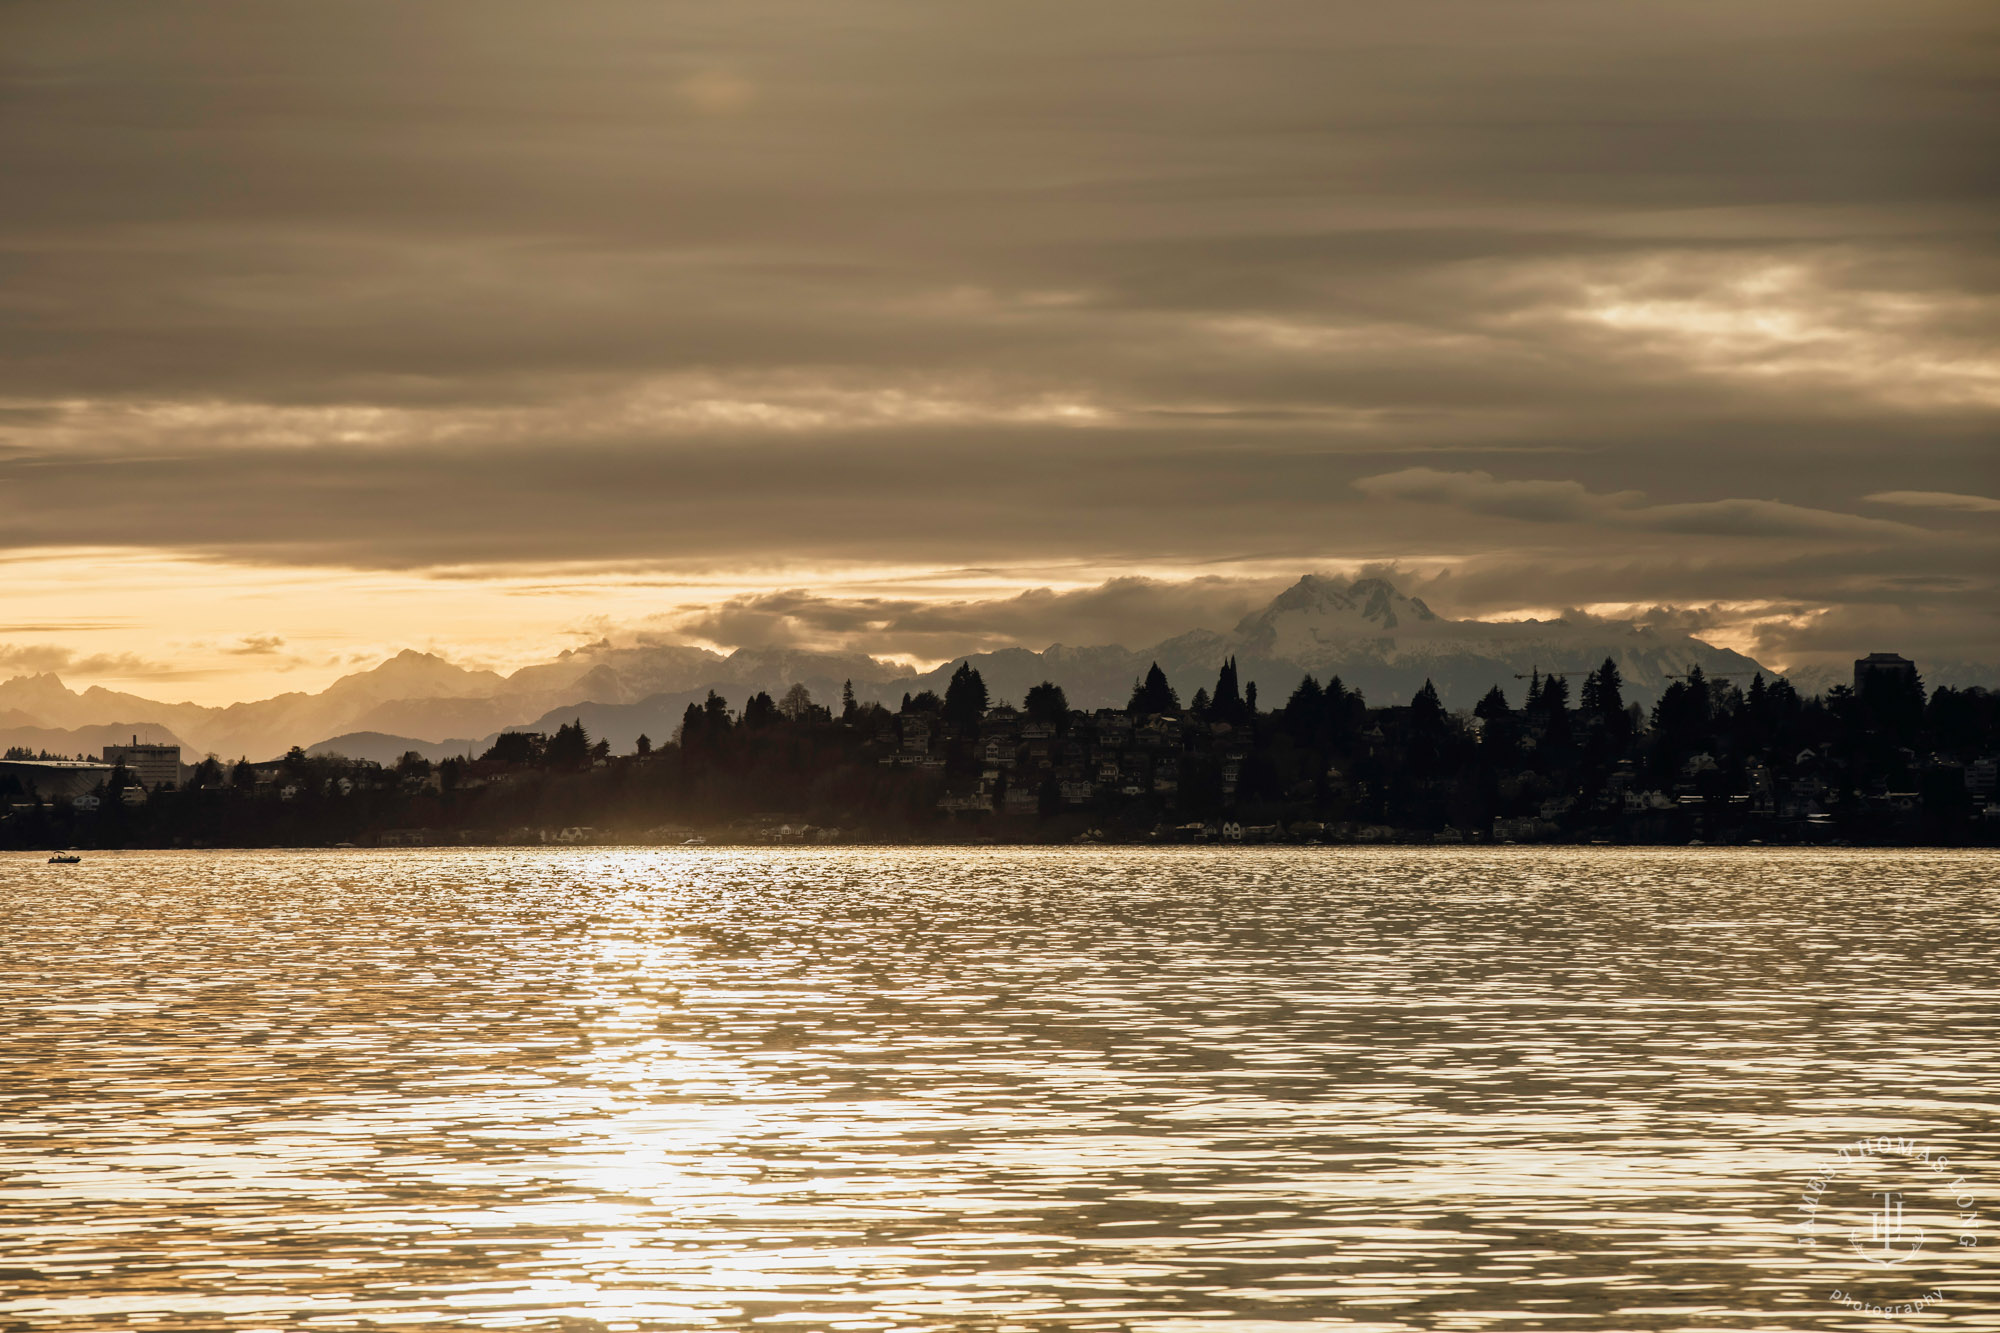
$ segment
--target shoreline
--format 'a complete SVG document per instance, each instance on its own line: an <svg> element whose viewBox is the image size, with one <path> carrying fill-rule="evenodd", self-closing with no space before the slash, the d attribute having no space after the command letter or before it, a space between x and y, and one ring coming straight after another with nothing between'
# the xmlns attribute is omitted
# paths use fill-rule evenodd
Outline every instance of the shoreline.
<svg viewBox="0 0 2000 1333"><path fill-rule="evenodd" d="M884 839L860 837L819 840L787 840L710 837L678 841L613 838L597 841L522 841L476 840L362 844L349 842L188 845L82 846L0 849L0 858L39 860L57 852L96 856L155 852L198 853L241 852L408 852L476 850L597 851L982 850L1029 849L1076 851L1095 849L1175 851L1186 850L1250 851L1255 850L1331 851L1391 849L1418 851L1498 851L1502 849L1812 851L1997 851L2000 843L1980 843L1729 840L1654 841L1650 840L1448 840L1409 838L1328 841L1256 840L1048 839Z"/></svg>

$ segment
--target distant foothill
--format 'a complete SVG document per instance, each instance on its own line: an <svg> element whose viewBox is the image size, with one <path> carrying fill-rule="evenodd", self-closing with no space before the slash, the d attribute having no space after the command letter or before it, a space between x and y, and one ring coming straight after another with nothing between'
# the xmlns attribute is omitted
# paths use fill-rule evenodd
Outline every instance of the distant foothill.
<svg viewBox="0 0 2000 1333"><path fill-rule="evenodd" d="M1517 706L1497 681L1469 709L1451 710L1428 680L1406 702L1377 706L1340 677L1303 676L1272 709L1233 655L1186 701L1157 662L1132 681L1122 707L1074 708L1061 685L1044 679L1003 703L968 659L953 667L941 690L907 691L894 707L860 699L849 681L831 705L797 682L778 698L759 690L737 707L717 691L689 703L661 743L643 734L622 752L574 719L548 732L504 731L482 753L435 762L412 750L392 764L293 750L268 763L204 761L161 781L164 746L110 746L99 765L12 753L0 765L0 844L17 847L762 841L1497 842L1990 844L2000 840L1995 774L2000 726L1995 694L1980 687L1925 689L1914 662L1880 652L1855 661L1853 681L1808 699L1784 680L1711 678L1698 665L1672 679L1649 709L1629 700L1616 660L1581 671L1529 672Z"/></svg>

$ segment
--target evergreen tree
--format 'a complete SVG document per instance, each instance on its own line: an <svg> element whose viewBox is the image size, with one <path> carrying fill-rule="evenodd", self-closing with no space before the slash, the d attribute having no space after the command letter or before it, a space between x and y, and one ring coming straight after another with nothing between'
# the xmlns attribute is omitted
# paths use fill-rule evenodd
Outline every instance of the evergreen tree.
<svg viewBox="0 0 2000 1333"><path fill-rule="evenodd" d="M1412 699L1410 707L1412 726L1422 731L1439 732L1446 726L1447 715L1432 681L1428 677L1424 684Z"/></svg>
<svg viewBox="0 0 2000 1333"><path fill-rule="evenodd" d="M1066 694L1060 686L1045 680L1030 688L1023 699L1023 712L1031 720L1053 724L1060 729L1067 728L1069 709Z"/></svg>
<svg viewBox="0 0 2000 1333"><path fill-rule="evenodd" d="M1408 713L1407 756L1411 771L1421 778L1435 777L1443 772L1451 737L1451 724L1433 683L1427 678L1424 684L1412 699Z"/></svg>
<svg viewBox="0 0 2000 1333"><path fill-rule="evenodd" d="M841 721L850 723L854 721L859 710L851 679L846 679L843 684L841 699Z"/></svg>
<svg viewBox="0 0 2000 1333"><path fill-rule="evenodd" d="M707 734L713 737L719 737L731 728L731 720L726 700L711 689L707 694L703 707L704 728Z"/></svg>
<svg viewBox="0 0 2000 1333"><path fill-rule="evenodd" d="M1179 713L1179 698L1156 662L1150 666L1143 683L1136 682L1126 711L1137 716Z"/></svg>
<svg viewBox="0 0 2000 1333"><path fill-rule="evenodd" d="M1709 748L1708 725L1709 721L1705 687L1697 691L1694 680L1675 680L1663 691L1652 712L1651 725L1653 736L1651 762L1656 778L1663 781L1673 779L1686 759Z"/></svg>
<svg viewBox="0 0 2000 1333"><path fill-rule="evenodd" d="M1596 671L1587 676L1580 701L1581 711L1597 734L1601 735L1612 756L1621 751L1629 738L1629 723L1622 694L1622 678L1614 660L1608 657Z"/></svg>
<svg viewBox="0 0 2000 1333"><path fill-rule="evenodd" d="M1234 723L1240 721L1243 713L1243 703L1235 660L1232 656L1224 660L1219 672L1217 684L1210 698L1210 711L1218 721Z"/></svg>
<svg viewBox="0 0 2000 1333"><path fill-rule="evenodd" d="M1317 738L1324 725L1326 694L1316 679L1308 672L1282 708L1283 729L1302 744L1310 744Z"/></svg>
<svg viewBox="0 0 2000 1333"><path fill-rule="evenodd" d="M1351 746L1362 729L1366 713L1366 703L1361 691L1347 689L1337 674L1326 684L1324 704L1326 734L1330 743L1338 749Z"/></svg>
<svg viewBox="0 0 2000 1333"><path fill-rule="evenodd" d="M482 760L498 762L514 766L536 766L545 762L547 738L541 734L516 731L504 731L496 737L493 745L481 756Z"/></svg>
<svg viewBox="0 0 2000 1333"><path fill-rule="evenodd" d="M960 729L975 729L989 707L989 695L980 673L969 666L969 662L963 662L949 681L943 703L943 713L946 720Z"/></svg>
<svg viewBox="0 0 2000 1333"><path fill-rule="evenodd" d="M1691 714L1704 729L1712 717L1713 705L1710 688L1704 673L1699 666L1693 666L1687 676L1688 706Z"/></svg>
<svg viewBox="0 0 2000 1333"><path fill-rule="evenodd" d="M1494 684L1474 707L1473 714L1481 723L1480 738L1482 752L1490 763L1507 754L1519 743L1518 720L1501 687Z"/></svg>
<svg viewBox="0 0 2000 1333"><path fill-rule="evenodd" d="M1569 707L1569 689L1566 677L1560 674L1543 676L1533 703L1523 710L1534 738L1535 766L1538 771L1554 774L1564 768L1571 759L1572 722Z"/></svg>
<svg viewBox="0 0 2000 1333"><path fill-rule="evenodd" d="M1530 711L1540 720L1546 724L1555 725L1565 720L1568 712L1569 692L1566 678L1560 675L1550 675L1542 680L1534 705Z"/></svg>
<svg viewBox="0 0 2000 1333"><path fill-rule="evenodd" d="M1924 724L1932 746L1939 754L1970 761L2000 748L2000 696L1981 687L1958 689L1939 687L1931 692L1926 705Z"/></svg>
<svg viewBox="0 0 2000 1333"><path fill-rule="evenodd" d="M1044 780L1038 787L1037 796L1038 813L1045 818L1061 814L1062 804L1060 785L1053 776Z"/></svg>
<svg viewBox="0 0 2000 1333"><path fill-rule="evenodd" d="M544 761L548 767L560 769L575 769L583 767L590 762L591 741L579 718L570 723L561 725L544 749Z"/></svg>

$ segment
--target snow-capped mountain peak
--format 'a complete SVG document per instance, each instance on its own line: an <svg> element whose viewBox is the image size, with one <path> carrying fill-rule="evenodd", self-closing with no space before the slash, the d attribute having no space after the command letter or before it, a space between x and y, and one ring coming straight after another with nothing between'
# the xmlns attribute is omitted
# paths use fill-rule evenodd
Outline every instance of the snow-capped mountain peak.
<svg viewBox="0 0 2000 1333"><path fill-rule="evenodd" d="M1239 621L1233 638L1243 651L1304 661L1332 647L1362 640L1378 640L1402 630L1434 624L1439 619L1420 599L1403 594L1384 579L1367 578L1346 582L1306 574L1262 609Z"/></svg>

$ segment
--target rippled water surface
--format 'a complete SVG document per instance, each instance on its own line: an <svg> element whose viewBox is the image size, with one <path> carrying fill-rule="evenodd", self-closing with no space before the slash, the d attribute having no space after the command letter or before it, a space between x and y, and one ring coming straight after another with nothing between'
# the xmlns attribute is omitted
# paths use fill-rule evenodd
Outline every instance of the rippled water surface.
<svg viewBox="0 0 2000 1333"><path fill-rule="evenodd" d="M1982 853L1553 850L1243 849L1238 851L514 850L93 855L74 868L0 860L0 1328L613 1328L1306 1330L1883 1327L1830 1295L1885 1302L1941 1292L1925 1326L2000 1330L1998 857ZM1862 1136L1890 1136L1947 1158L1975 1217L1946 1217L1909 1160L1855 1157L1832 1172L1850 1210L1806 1246L1798 1208L1816 1174ZM1866 1230L1867 1191L1887 1181L1909 1198L1906 1261L1884 1263Z"/></svg>

